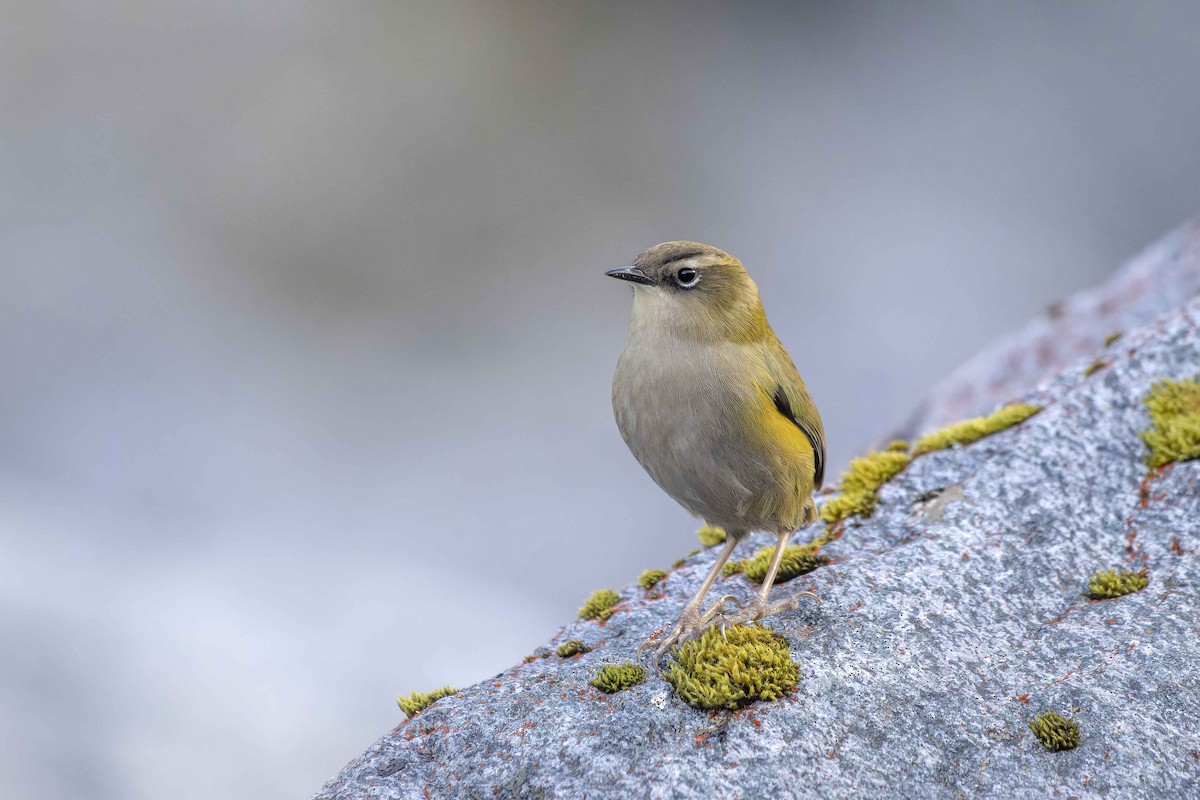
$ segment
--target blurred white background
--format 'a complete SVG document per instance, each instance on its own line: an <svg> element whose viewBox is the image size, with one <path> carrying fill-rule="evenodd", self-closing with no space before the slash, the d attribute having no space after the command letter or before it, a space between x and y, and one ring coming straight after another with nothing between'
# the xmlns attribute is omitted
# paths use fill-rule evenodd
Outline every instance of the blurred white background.
<svg viewBox="0 0 1200 800"><path fill-rule="evenodd" d="M993 338L1116 268L1127 256L1200 210L1199 5L1184 2L858 3L155 2L4 0L0 4L0 717L0 796L15 798L304 797L398 721L396 693L476 682L506 668L549 638L594 588L621 585L695 547L695 523L659 491L627 453L611 419L608 382L625 335L630 289L601 276L662 239L701 239L739 255L761 285L770 318L821 405L835 469L905 419L926 388Z"/></svg>

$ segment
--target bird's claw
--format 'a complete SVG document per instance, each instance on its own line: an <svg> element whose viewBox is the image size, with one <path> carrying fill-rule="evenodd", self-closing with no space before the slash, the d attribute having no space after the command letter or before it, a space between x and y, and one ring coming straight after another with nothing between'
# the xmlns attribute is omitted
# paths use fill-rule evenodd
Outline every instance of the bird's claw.
<svg viewBox="0 0 1200 800"><path fill-rule="evenodd" d="M713 620L720 618L727 607L731 605L737 608L742 608L741 603L737 598L732 595L724 595L716 600L701 616L699 622L700 631L709 626Z"/></svg>
<svg viewBox="0 0 1200 800"><path fill-rule="evenodd" d="M701 614L694 611L685 611L672 629L661 637L653 638L639 646L637 653L639 660L647 650L653 650L653 659L655 668L660 677L662 673L661 660L672 648L680 646L699 636L717 620L722 618L727 607L731 605L741 609L740 602L733 595L726 595L719 598L706 610Z"/></svg>
<svg viewBox="0 0 1200 800"><path fill-rule="evenodd" d="M820 598L813 593L805 591L797 593L769 603L764 602L761 598L757 598L748 605L739 609L735 614L723 614L714 621L722 626L723 632L726 627L750 623L781 613L794 610L799 606L801 597L808 597L820 603Z"/></svg>
<svg viewBox="0 0 1200 800"><path fill-rule="evenodd" d="M763 602L762 598L757 598L745 607L732 594L719 598L702 614L692 609L686 609L672 629L660 637L649 639L638 647L637 654L639 660L649 650L653 650L653 661L656 672L661 678L662 672L661 661L670 650L698 637L709 627L719 624L723 637L728 627L757 621L776 614L797 609L802 597L808 597L820 603L819 597L811 592L800 592L770 603ZM727 608L732 605L737 609L734 613L727 613Z"/></svg>
<svg viewBox="0 0 1200 800"><path fill-rule="evenodd" d="M673 647L696 635L700 615L693 614L684 614L671 630L659 637L650 639L640 645L637 651L639 661L647 651L653 651L652 659L654 667L658 676L662 676L661 662L664 655Z"/></svg>

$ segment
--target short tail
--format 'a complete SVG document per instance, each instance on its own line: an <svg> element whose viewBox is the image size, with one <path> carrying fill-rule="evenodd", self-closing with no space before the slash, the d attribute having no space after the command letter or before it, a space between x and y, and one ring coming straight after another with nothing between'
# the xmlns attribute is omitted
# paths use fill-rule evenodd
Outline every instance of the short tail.
<svg viewBox="0 0 1200 800"><path fill-rule="evenodd" d="M818 522L819 516L814 499L810 497L805 506L805 518L804 525L806 526Z"/></svg>

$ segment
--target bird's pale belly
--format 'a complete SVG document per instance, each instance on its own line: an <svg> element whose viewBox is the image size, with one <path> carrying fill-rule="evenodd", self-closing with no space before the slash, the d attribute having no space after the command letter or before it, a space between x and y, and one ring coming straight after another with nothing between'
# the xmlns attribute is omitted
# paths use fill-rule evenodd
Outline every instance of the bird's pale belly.
<svg viewBox="0 0 1200 800"><path fill-rule="evenodd" d="M793 471L782 464L778 453L761 444L762 436L747 430L747 419L738 410L754 406L758 389L751 385L732 387L717 381L710 362L676 363L673 370L646 369L635 354L625 353L618 365L613 397L614 414L623 437L637 460L661 488L688 511L710 523L731 530L779 530L783 525L769 502L782 491L803 492L789 473ZM704 386L702 394L687 388Z"/></svg>

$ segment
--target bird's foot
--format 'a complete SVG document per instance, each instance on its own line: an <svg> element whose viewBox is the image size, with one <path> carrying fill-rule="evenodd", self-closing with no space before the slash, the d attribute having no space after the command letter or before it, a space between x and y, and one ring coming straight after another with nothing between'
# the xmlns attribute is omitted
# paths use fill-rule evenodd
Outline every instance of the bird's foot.
<svg viewBox="0 0 1200 800"><path fill-rule="evenodd" d="M761 596L757 597L748 605L730 614L722 614L713 620L711 624L719 624L723 630L728 627L754 622L781 613L794 610L799 606L801 598L808 597L820 603L820 598L814 593L805 591L794 594L772 602L766 602Z"/></svg>
<svg viewBox="0 0 1200 800"><path fill-rule="evenodd" d="M702 613L693 608L686 609L671 630L660 637L652 638L641 645L636 653L640 659L647 650L653 650L653 661L656 670L661 677L661 659L671 648L679 646L696 637L722 617L729 604L737 604L737 599L730 594L717 599L709 608Z"/></svg>

